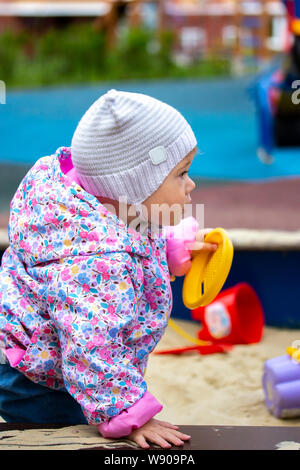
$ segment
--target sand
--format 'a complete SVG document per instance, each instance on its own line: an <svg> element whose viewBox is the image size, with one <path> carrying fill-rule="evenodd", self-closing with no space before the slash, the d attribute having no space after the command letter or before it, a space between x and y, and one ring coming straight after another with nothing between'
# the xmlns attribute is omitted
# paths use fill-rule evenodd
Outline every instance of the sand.
<svg viewBox="0 0 300 470"><path fill-rule="evenodd" d="M170 355L150 355L145 377L147 382L149 391L164 405L163 410L155 417L180 425L256 425L277 426L300 425L300 418L288 419L277 419L268 412L264 403L264 395L261 383L263 367L264 363L267 359L285 354L286 347L291 345L294 340L300 339L300 330L289 330L266 327L260 343L249 345L237 345L228 354L215 354L207 356L200 355L196 352L190 352L180 356ZM189 344L172 329L168 327L164 336L155 350L170 347L177 347ZM200 323L178 320L177 324L195 337L200 327Z"/></svg>
<svg viewBox="0 0 300 470"><path fill-rule="evenodd" d="M163 405L163 410L155 417L179 425L256 425L279 426L300 425L300 418L282 420L270 415L264 404L264 396L261 384L262 373L264 362L270 358L285 354L286 347L291 345L294 340L300 340L300 330L289 330L266 327L261 342L253 345L237 345L228 354L215 354L203 357L196 352L190 352L179 356L171 355L159 355L151 354L149 360L145 376L149 390ZM183 346L190 344L169 327L155 350L171 347ZM176 320L177 324L195 337L200 326L198 322Z"/></svg>
<svg viewBox="0 0 300 470"><path fill-rule="evenodd" d="M47 429L47 425L42 429L8 430L0 432L0 452L3 450L74 450L91 449L99 447L108 450L117 447L122 448L126 447L130 449L135 449L139 448L138 444L125 438L115 439L107 439L101 436L95 426L81 425L69 426L57 429ZM159 448L156 444L155 447Z"/></svg>

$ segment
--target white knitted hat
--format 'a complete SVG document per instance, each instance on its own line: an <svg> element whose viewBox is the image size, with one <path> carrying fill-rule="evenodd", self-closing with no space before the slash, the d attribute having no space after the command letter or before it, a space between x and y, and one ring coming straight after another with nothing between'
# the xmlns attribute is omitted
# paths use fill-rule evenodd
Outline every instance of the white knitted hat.
<svg viewBox="0 0 300 470"><path fill-rule="evenodd" d="M72 161L80 181L85 190L91 194L117 200L122 196L126 196L128 204L140 204L156 191L171 171L197 144L195 136L190 126L183 116L173 107L148 95L111 89L92 104L82 117L73 135L71 146Z"/></svg>

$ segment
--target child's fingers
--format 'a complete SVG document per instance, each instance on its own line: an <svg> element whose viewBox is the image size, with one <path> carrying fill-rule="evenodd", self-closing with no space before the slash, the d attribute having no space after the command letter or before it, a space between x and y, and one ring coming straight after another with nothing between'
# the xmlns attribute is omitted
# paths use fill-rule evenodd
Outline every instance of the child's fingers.
<svg viewBox="0 0 300 470"><path fill-rule="evenodd" d="M198 251L202 250L211 251L215 251L219 245L203 242L196 241L193 243L186 244L187 249L191 250L192 251Z"/></svg>
<svg viewBox="0 0 300 470"><path fill-rule="evenodd" d="M149 449L150 446L147 441L151 442L155 444L159 445L164 448L170 448L171 446L169 443L158 434L155 432L151 432L149 429L148 431L144 430L143 433L137 433L135 432L133 436L130 437L130 441L131 440L137 443L141 448L145 449Z"/></svg>
<svg viewBox="0 0 300 470"><path fill-rule="evenodd" d="M144 434L145 438L149 441L158 445L163 448L170 448L171 446L171 444L161 435L156 432L153 431L153 432L149 430L145 433Z"/></svg>
<svg viewBox="0 0 300 470"><path fill-rule="evenodd" d="M163 436L164 438L173 444L177 446L181 446L185 444L184 440L185 441L187 441L192 437L178 431L172 431L170 432L169 432Z"/></svg>
<svg viewBox="0 0 300 470"><path fill-rule="evenodd" d="M147 439L152 441L165 448L170 447L170 443L172 445L180 446L184 445L184 440L188 440L191 437L187 435L180 432L179 431L168 428L164 428L164 429L152 431L149 430L147 435Z"/></svg>
<svg viewBox="0 0 300 470"><path fill-rule="evenodd" d="M207 243L203 242L205 243L200 243L200 248L196 248L196 250L199 249L211 251L215 251L218 247L218 245L216 244Z"/></svg>
<svg viewBox="0 0 300 470"><path fill-rule="evenodd" d="M145 437L141 434L131 437L131 440L137 443L141 448L148 449L150 446L146 441Z"/></svg>
<svg viewBox="0 0 300 470"><path fill-rule="evenodd" d="M183 440L187 440L191 438L191 436L181 432L180 430L179 432L179 426L171 424L171 423L154 419L154 421L168 429L169 429L172 434L173 435Z"/></svg>
<svg viewBox="0 0 300 470"><path fill-rule="evenodd" d="M184 441L182 440L178 437L173 434L167 434L164 436L166 440L174 445L179 446L180 446L184 445Z"/></svg>
<svg viewBox="0 0 300 470"><path fill-rule="evenodd" d="M207 228L209 229L201 229L197 231L196 236L196 241L202 241L203 243L204 239L205 235L206 235L212 231L214 229Z"/></svg>
<svg viewBox="0 0 300 470"><path fill-rule="evenodd" d="M154 419L156 420L154 421L156 421L163 426L169 428L175 429L179 429L179 426L175 425L174 425L171 423L159 420Z"/></svg>
<svg viewBox="0 0 300 470"><path fill-rule="evenodd" d="M190 440L190 436L172 428L175 426L170 423L153 419L150 427L148 428L135 430L130 437L130 439L137 443L141 448L146 449L150 447L147 441L151 442L158 445L163 448L169 448L173 445L180 446L184 445L184 441ZM164 424L168 426L164 426Z"/></svg>
<svg viewBox="0 0 300 470"><path fill-rule="evenodd" d="M178 431L174 430L173 433L176 436L183 440L188 440L192 437L191 436L181 432L182 431Z"/></svg>

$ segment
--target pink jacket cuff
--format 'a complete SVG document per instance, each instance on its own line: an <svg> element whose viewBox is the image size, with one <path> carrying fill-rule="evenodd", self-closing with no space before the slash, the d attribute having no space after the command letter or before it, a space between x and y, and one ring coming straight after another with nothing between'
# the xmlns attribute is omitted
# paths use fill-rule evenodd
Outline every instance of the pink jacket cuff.
<svg viewBox="0 0 300 470"><path fill-rule="evenodd" d="M187 273L191 266L191 258L190 254L191 250L187 249L187 245L195 242L199 225L194 217L191 216L184 219L176 226L168 226L164 228L164 235L167 240L167 258L170 274L177 276L182 276Z"/></svg>
<svg viewBox="0 0 300 470"><path fill-rule="evenodd" d="M14 347L12 348L8 348L4 349L4 352L9 362L12 367L16 367L22 359L25 354L26 351L23 349L18 347Z"/></svg>
<svg viewBox="0 0 300 470"><path fill-rule="evenodd" d="M141 427L155 415L161 411L163 407L156 399L156 398L147 391L146 393L132 406L124 410L118 415L112 418L108 421L97 426L97 428L103 437L110 438L117 438L129 435L133 430Z"/></svg>

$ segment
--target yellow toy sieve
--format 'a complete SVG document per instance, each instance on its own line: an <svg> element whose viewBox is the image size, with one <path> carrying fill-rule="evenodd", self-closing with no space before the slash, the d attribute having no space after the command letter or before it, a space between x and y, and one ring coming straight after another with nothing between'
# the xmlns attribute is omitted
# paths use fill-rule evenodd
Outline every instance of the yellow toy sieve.
<svg viewBox="0 0 300 470"><path fill-rule="evenodd" d="M184 305L189 309L194 309L201 306L205 306L212 302L221 290L229 273L232 264L233 256L233 245L225 230L221 228L216 228L205 235L204 240L206 243L217 244L218 248L213 252L205 251L194 252L191 256L192 260L191 268L185 276L183 284L182 295Z"/></svg>

